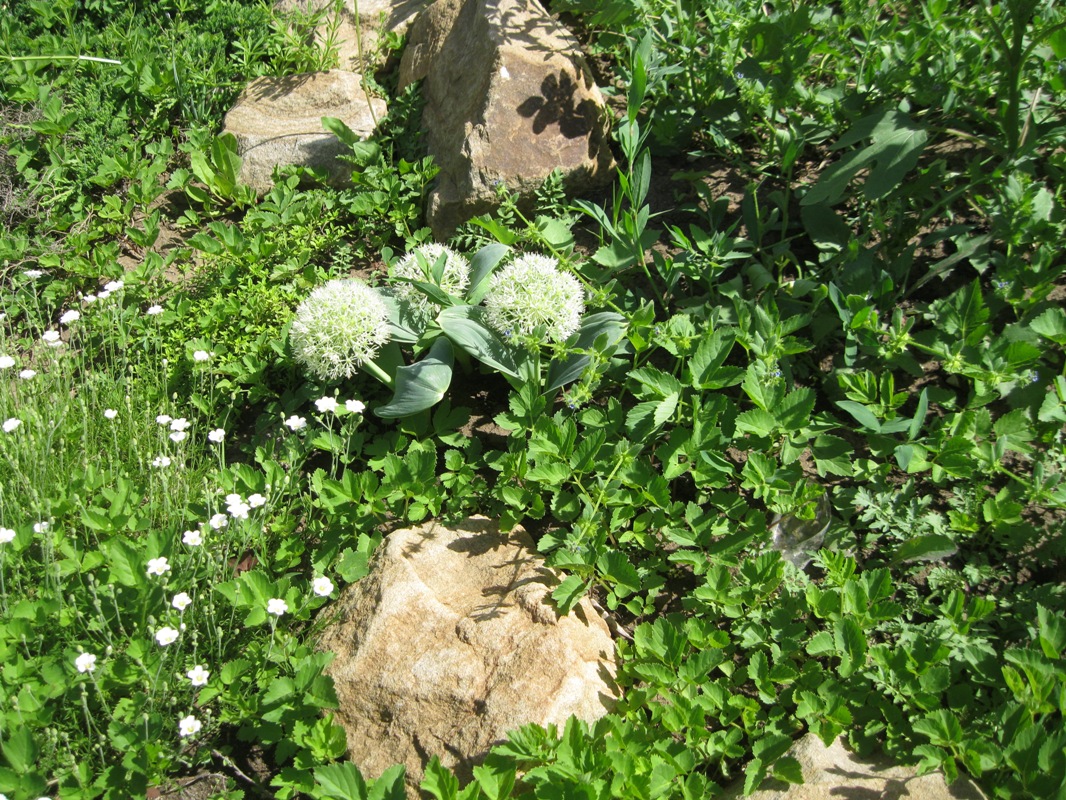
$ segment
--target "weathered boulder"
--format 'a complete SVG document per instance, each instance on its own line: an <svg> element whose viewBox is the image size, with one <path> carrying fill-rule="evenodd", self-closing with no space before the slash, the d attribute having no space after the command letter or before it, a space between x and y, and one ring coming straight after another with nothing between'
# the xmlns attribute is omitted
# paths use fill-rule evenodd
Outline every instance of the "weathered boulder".
<svg viewBox="0 0 1066 800"><path fill-rule="evenodd" d="M441 170L428 202L427 220L438 239L446 236L460 223L498 205L498 184L528 200L553 170L560 169L568 189L576 193L610 181L613 165L607 134L608 124L603 99L572 35L546 13L535 0L437 0L417 17L408 31L408 43L401 62L399 88L421 79L425 104L422 121L428 149Z"/></svg>
<svg viewBox="0 0 1066 800"><path fill-rule="evenodd" d="M836 800L840 798L892 798L900 800L984 800L984 795L974 783L967 778L961 777L949 786L940 771L918 776L916 767L898 766L883 757L866 758L858 756L846 749L841 738L835 739L828 748L815 734L808 734L793 745L787 754L799 760L805 781L802 785L787 785L782 783L758 790L749 796L749 800ZM743 795L743 780L723 794L723 800L735 800Z"/></svg>
<svg viewBox="0 0 1066 800"><path fill-rule="evenodd" d="M360 74L339 70L283 77L263 77L255 79L247 86L225 118L223 133L232 133L237 139L239 152L243 159L239 179L263 194L273 186L272 173L276 166L295 165L326 170L336 184L343 184L351 175L350 168L338 157L348 152L348 148L322 126L321 118L326 116L339 118L355 132L365 138L373 132L376 120L388 113L385 101L368 95L362 86Z"/></svg>
<svg viewBox="0 0 1066 800"><path fill-rule="evenodd" d="M337 655L328 670L335 682L340 706L335 718L347 731L350 758L368 775L376 777L394 763L406 764L409 795L414 797L426 763L435 755L465 780L481 757L510 731L530 722L562 726L571 714L590 722L604 715L616 697L614 647L607 626L585 600L566 616L559 616L547 597L559 579L536 555L528 535L520 529L502 535L493 521L475 516L452 529L433 523L390 533L374 557L368 576L344 590L318 646Z"/></svg>

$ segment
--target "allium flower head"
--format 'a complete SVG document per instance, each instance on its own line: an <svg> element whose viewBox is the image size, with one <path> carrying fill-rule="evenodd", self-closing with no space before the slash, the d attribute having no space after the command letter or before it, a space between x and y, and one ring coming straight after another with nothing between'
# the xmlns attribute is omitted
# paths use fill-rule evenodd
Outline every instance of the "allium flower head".
<svg viewBox="0 0 1066 800"><path fill-rule="evenodd" d="M363 363L373 360L379 350L389 339L387 306L376 291L361 281L349 279L330 281L312 291L311 295L298 307L290 332L290 339L295 359L320 380L333 381L352 376Z"/></svg>
<svg viewBox="0 0 1066 800"><path fill-rule="evenodd" d="M485 302L487 323L505 336L529 336L538 326L545 326L547 339L561 343L575 332L585 311L583 291L579 281L571 274L561 271L555 259L529 253L520 257L493 275Z"/></svg>
<svg viewBox="0 0 1066 800"><path fill-rule="evenodd" d="M460 295L469 283L469 263L466 258L447 247L436 243L428 243L419 246L393 266L392 273L394 277L432 283L419 262L418 255L421 255L427 268L431 268L442 255L447 255L439 287L450 295ZM418 314L429 315L431 301L411 284L404 282L397 282L394 289L396 296L408 300Z"/></svg>

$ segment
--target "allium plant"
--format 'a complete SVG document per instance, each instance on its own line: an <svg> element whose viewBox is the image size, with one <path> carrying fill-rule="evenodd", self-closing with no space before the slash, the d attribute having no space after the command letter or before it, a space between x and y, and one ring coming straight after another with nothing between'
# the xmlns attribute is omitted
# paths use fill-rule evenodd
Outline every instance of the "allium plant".
<svg viewBox="0 0 1066 800"><path fill-rule="evenodd" d="M410 303L413 312L423 318L431 316L431 300L415 286L405 281L416 281L435 284L448 295L460 297L470 283L470 264L466 258L448 247L437 243L428 243L420 246L398 261L392 268L392 277L402 279L392 285L395 296ZM444 262L438 273L437 262L444 256Z"/></svg>
<svg viewBox="0 0 1066 800"><path fill-rule="evenodd" d="M519 257L493 275L485 302L485 320L494 329L506 337L531 337L543 326L544 335L552 342L563 342L578 329L585 310L584 293L580 283L574 276L561 270L555 259L536 254L527 254Z"/></svg>
<svg viewBox="0 0 1066 800"><path fill-rule="evenodd" d="M319 379L330 382L350 377L362 366L370 366L381 348L389 341L388 310L380 295L368 285L358 280L332 280L316 289L298 308L290 331L290 342L296 360Z"/></svg>

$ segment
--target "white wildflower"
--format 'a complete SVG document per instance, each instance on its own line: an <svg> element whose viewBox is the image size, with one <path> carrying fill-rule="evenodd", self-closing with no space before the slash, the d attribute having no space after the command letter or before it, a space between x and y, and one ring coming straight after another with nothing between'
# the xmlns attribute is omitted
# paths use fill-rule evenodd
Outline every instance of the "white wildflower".
<svg viewBox="0 0 1066 800"><path fill-rule="evenodd" d="M195 686L203 686L207 684L209 678L210 672L201 665L197 665L186 672L186 675L194 687Z"/></svg>
<svg viewBox="0 0 1066 800"><path fill-rule="evenodd" d="M183 612L192 602L191 596L185 592L180 592L173 597L171 603L172 607L179 611Z"/></svg>
<svg viewBox="0 0 1066 800"><path fill-rule="evenodd" d="M7 544L14 540L16 533L13 529L10 528L0 527L0 544Z"/></svg>
<svg viewBox="0 0 1066 800"><path fill-rule="evenodd" d="M75 660L75 665L79 673L91 673L95 668L97 659L96 655L89 653L81 653Z"/></svg>
<svg viewBox="0 0 1066 800"><path fill-rule="evenodd" d="M208 523L212 529L218 530L227 526L228 524L228 519L224 514L218 513L211 517Z"/></svg>
<svg viewBox="0 0 1066 800"><path fill-rule="evenodd" d="M252 508L257 508L266 504L267 500L262 494L254 493L248 497L247 504Z"/></svg>
<svg viewBox="0 0 1066 800"><path fill-rule="evenodd" d="M166 414L160 414L156 416L155 420L158 424L162 425L166 425L170 423L173 418Z"/></svg>
<svg viewBox="0 0 1066 800"><path fill-rule="evenodd" d="M59 319L60 324L68 325L77 320L80 319L80 312L73 310L67 310Z"/></svg>
<svg viewBox="0 0 1066 800"><path fill-rule="evenodd" d="M179 432L185 431L192 425L184 418L170 419L170 428L172 431Z"/></svg>
<svg viewBox="0 0 1066 800"><path fill-rule="evenodd" d="M338 402L334 397L326 396L315 401L315 405L320 413L335 413L338 407Z"/></svg>
<svg viewBox="0 0 1066 800"><path fill-rule="evenodd" d="M205 362L211 359L211 354L207 351L203 350L198 350L193 353L193 360L196 362Z"/></svg>
<svg viewBox="0 0 1066 800"><path fill-rule="evenodd" d="M159 305L152 305L147 309L146 314L149 316L153 316L158 315L163 313L163 308Z"/></svg>
<svg viewBox="0 0 1066 800"><path fill-rule="evenodd" d="M201 730L202 726L201 722L194 715L189 715L179 720L179 735L184 738L192 736L196 734Z"/></svg>
<svg viewBox="0 0 1066 800"><path fill-rule="evenodd" d="M178 639L179 635L179 631L169 626L164 626L156 631L155 638L158 644L165 647Z"/></svg>
<svg viewBox="0 0 1066 800"><path fill-rule="evenodd" d="M29 380L33 378L37 375L37 372L31 369L22 369L19 374L19 378L22 380Z"/></svg>
<svg viewBox="0 0 1066 800"><path fill-rule="evenodd" d="M225 430L220 427L209 432L207 436L208 440L214 443L221 443L225 437Z"/></svg>
<svg viewBox="0 0 1066 800"><path fill-rule="evenodd" d="M266 609L268 613L279 617L286 613L289 609L285 600L278 598L273 598L268 601Z"/></svg>
<svg viewBox="0 0 1066 800"><path fill-rule="evenodd" d="M103 413L106 419L111 420L115 419L118 415L118 411L114 409L105 409Z"/></svg>
<svg viewBox="0 0 1066 800"><path fill-rule="evenodd" d="M8 418L3 423L2 428L5 433L10 433L17 429L22 423L20 419L16 418Z"/></svg>
<svg viewBox="0 0 1066 800"><path fill-rule="evenodd" d="M365 409L365 404L358 400L350 399L345 402L345 407L348 412L353 413L362 414Z"/></svg>
<svg viewBox="0 0 1066 800"><path fill-rule="evenodd" d="M15 359L8 355L0 356L0 369L7 369L13 367L16 363Z"/></svg>
<svg viewBox="0 0 1066 800"><path fill-rule="evenodd" d="M284 424L292 430L295 431L305 428L307 423L306 418L298 416L294 414L284 421Z"/></svg>
<svg viewBox="0 0 1066 800"><path fill-rule="evenodd" d="M157 558L149 559L146 572L150 576L161 576L172 570L167 557L163 556Z"/></svg>
<svg viewBox="0 0 1066 800"><path fill-rule="evenodd" d="M160 468L165 468L170 466L172 464L170 457L163 455L158 456L151 462L153 467Z"/></svg>
<svg viewBox="0 0 1066 800"><path fill-rule="evenodd" d="M202 545L203 541L202 531L198 529L192 529L184 531L182 539L183 543L191 547L197 547Z"/></svg>
<svg viewBox="0 0 1066 800"><path fill-rule="evenodd" d="M331 595L334 590L334 584L327 576L320 576L313 581L312 588L315 595L322 597L327 597Z"/></svg>

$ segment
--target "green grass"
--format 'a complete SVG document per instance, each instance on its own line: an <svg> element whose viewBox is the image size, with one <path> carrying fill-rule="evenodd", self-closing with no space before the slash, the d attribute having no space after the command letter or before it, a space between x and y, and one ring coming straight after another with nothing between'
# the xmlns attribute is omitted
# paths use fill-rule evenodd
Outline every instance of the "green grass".
<svg viewBox="0 0 1066 800"><path fill-rule="evenodd" d="M447 313L394 317L408 328L378 355L374 372L322 384L294 360L287 331L314 286L361 272L377 291L398 283L381 269L428 238L420 210L435 169L418 149L416 95L393 99L393 115L375 144L353 146L354 186L338 191L288 175L263 199L234 184L237 154L215 131L247 79L329 66L332 56L309 43L310 16L281 19L263 2L18 2L0 20L0 197L5 225L0 250L0 792L9 799L130 797L207 770L227 776L226 797L386 798L403 782L398 768L366 787L330 714L337 700L313 642L320 609L365 574L374 548L396 525L481 513L535 530L538 549L565 577L552 597L564 611L590 592L633 637L618 642L623 701L598 724L516 730L464 787L434 763L422 787L434 797L707 797L734 780L797 779L787 746L804 731L978 782L990 798L1047 798L1066 792L1066 542L1066 321L1063 259L1066 18L1053 2L872 4L769 10L759 2L562 1L625 109L614 125L620 177L607 201L568 200L551 179L528 215L503 190L501 210L467 224L451 242L485 276L520 251L548 255L586 287L586 326L561 345L495 331L479 309L490 284L443 291L432 264L414 289ZM461 433L482 390L506 438ZM268 774L249 776L239 765L250 750L265 754ZM183 233L180 246L157 247L163 231ZM413 394L401 376L430 375Z"/></svg>

